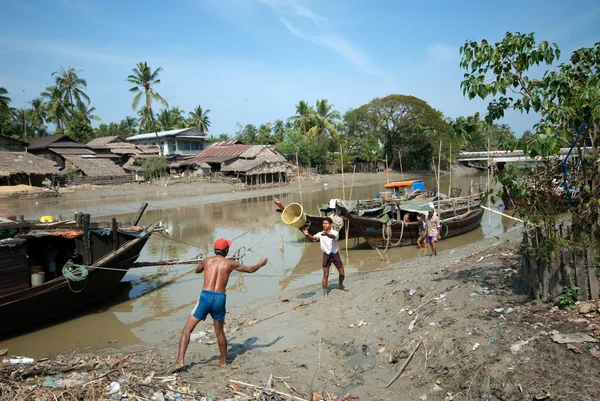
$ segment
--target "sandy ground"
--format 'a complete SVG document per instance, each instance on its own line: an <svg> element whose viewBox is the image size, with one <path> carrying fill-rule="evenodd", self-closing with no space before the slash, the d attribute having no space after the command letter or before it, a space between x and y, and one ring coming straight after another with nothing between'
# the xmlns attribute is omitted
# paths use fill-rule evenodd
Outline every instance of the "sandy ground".
<svg viewBox="0 0 600 401"><path fill-rule="evenodd" d="M600 314L597 304L581 310L564 311L528 298L518 276L520 231L443 252L435 259L425 256L372 272L349 276L346 281L347 291L337 289L337 274L332 271L328 297L324 298L319 287L314 286L291 290L229 310L226 321L226 331L229 341L227 368L217 368L218 350L210 321L198 325L187 353L187 369L175 375L169 373L177 352L178 330L171 333L172 342L158 347L143 346L78 349L29 365L0 364L0 399L67 399L110 399L105 387L114 382L120 382L122 396L128 395L128 399L162 399L199 400L204 396L218 399L305 400L600 400ZM199 183L185 183L164 187L174 198L171 202L200 201L194 191ZM224 197L218 186L234 196L250 196L254 191L230 193L230 184L214 184L206 188L201 201L216 201ZM302 178L301 187L341 185L341 176ZM101 188L107 204L123 201L123 188ZM92 190L70 193L66 197L76 203L94 196ZM560 342L560 334L583 333L589 337ZM266 392L238 383L230 387L231 380L266 387L271 382L272 389ZM354 184L374 182L371 174L357 175ZM282 190L298 190L295 182ZM400 377L389 386L385 386L401 371ZM156 192L156 185L140 191Z"/></svg>
<svg viewBox="0 0 600 401"><path fill-rule="evenodd" d="M337 400L346 395L368 400L600 400L600 351L596 342L600 335L600 315L597 304L585 313L558 310L551 305L529 300L522 290L518 274L519 261L517 245L521 233L514 232L442 253L434 258L423 256L377 271L349 276L346 282L348 291L338 290L335 272L331 277L328 298L323 297L320 288L313 286L284 292L229 311L225 326L229 342L227 368L216 367L218 350L210 322L202 323L197 327L187 354L187 370L172 376L167 372L175 359L179 332L172 332L173 343L145 349L142 344L133 347L77 350L44 362L52 366L52 361L102 359L101 367L87 374L96 376L114 370L100 381L102 388L117 380L132 393L159 400L156 391L167 398L169 388L196 392L196 397L181 395L182 399L197 399L209 395L220 399L245 399L234 392L252 395L254 390L241 384L229 388L230 380L266 387L270 379L274 390L306 400L318 399ZM586 333L587 342L557 343L557 334ZM283 400L291 397L276 398L276 394L263 392L250 399ZM9 379L14 367L0 368L0 381ZM41 387L31 393L38 397L52 390ZM28 379L41 381L49 372L43 371ZM392 385L385 387L405 365L404 371ZM153 388L137 386L145 377ZM24 381L16 374L13 388ZM69 391L83 391L80 384Z"/></svg>

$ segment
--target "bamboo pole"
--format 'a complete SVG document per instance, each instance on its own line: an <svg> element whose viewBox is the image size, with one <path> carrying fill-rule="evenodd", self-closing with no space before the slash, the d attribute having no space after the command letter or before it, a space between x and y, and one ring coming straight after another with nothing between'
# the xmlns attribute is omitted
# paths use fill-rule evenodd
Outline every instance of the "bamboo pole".
<svg viewBox="0 0 600 401"><path fill-rule="evenodd" d="M302 204L302 196L300 180L300 171L298 159L298 154L296 151L296 162L298 174L298 183L300 198L300 204Z"/></svg>
<svg viewBox="0 0 600 401"><path fill-rule="evenodd" d="M481 206L483 209L501 216L506 217L513 220L517 221L521 223L524 223L524 220L508 215L490 208L485 206Z"/></svg>
<svg viewBox="0 0 600 401"><path fill-rule="evenodd" d="M399 157L400 169L401 175L401 179L404 180L403 171L402 161L401 150L399 150L398 153Z"/></svg>
<svg viewBox="0 0 600 401"><path fill-rule="evenodd" d="M345 193L344 171L343 156L343 150L341 142L340 143L339 147L340 149L340 163L341 173L342 185L342 189L343 195L342 193L342 198L344 201L346 200Z"/></svg>
<svg viewBox="0 0 600 401"><path fill-rule="evenodd" d="M386 153L386 183L389 183L389 179L388 164L388 158Z"/></svg>
<svg viewBox="0 0 600 401"><path fill-rule="evenodd" d="M491 172L490 167L490 140L488 136L487 151L488 160L487 177L487 192L488 204L488 208L491 208L490 185L490 176ZM488 214L488 232L492 231L491 230L491 214Z"/></svg>
<svg viewBox="0 0 600 401"><path fill-rule="evenodd" d="M448 195L451 196L451 189L452 189L451 185L452 171L451 173L452 163L451 161L452 157L452 146L450 142L449 155L449 186Z"/></svg>
<svg viewBox="0 0 600 401"><path fill-rule="evenodd" d="M442 141L440 141L439 151L438 160L438 172L437 170L438 177L437 181L438 203L438 216L440 212L439 210L441 208L439 207L440 199L440 179L441 179L440 175L441 161L441 157Z"/></svg>

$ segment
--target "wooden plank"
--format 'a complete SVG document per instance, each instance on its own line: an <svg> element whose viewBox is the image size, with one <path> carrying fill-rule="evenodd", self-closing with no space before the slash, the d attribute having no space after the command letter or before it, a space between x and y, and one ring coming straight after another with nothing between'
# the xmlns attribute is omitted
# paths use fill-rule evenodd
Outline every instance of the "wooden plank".
<svg viewBox="0 0 600 401"><path fill-rule="evenodd" d="M588 299L588 279L587 274L586 261L584 255L583 249L579 248L575 248L574 251L575 278L576 282L576 286L580 288L580 293L585 301Z"/></svg>
<svg viewBox="0 0 600 401"><path fill-rule="evenodd" d="M539 271L539 275L541 279L540 286L540 297L544 303L550 301L550 276L549 271L550 265L549 261L545 260L540 260L538 265L540 270ZM550 256L551 258L551 253Z"/></svg>
<svg viewBox="0 0 600 401"><path fill-rule="evenodd" d="M553 252L552 255L549 266L549 292L550 300L554 299L559 295L560 295L563 289L562 280L561 260L561 256L560 252Z"/></svg>
<svg viewBox="0 0 600 401"><path fill-rule="evenodd" d="M92 263L91 243L90 240L90 222L89 218L90 218L89 214L84 214L82 217L83 233L84 255L83 253L84 264L89 265Z"/></svg>
<svg viewBox="0 0 600 401"><path fill-rule="evenodd" d="M575 280L574 281L573 258L573 254L572 249L567 247L561 248L561 253L562 281L564 286L574 286Z"/></svg>
<svg viewBox="0 0 600 401"><path fill-rule="evenodd" d="M530 285L530 291L531 295L535 298L540 298L540 283L538 273L538 260L534 255L533 248L529 248L530 250L530 256L529 260L530 264L530 273L529 277Z"/></svg>
<svg viewBox="0 0 600 401"><path fill-rule="evenodd" d="M111 227L113 239L113 250L117 250L119 247L119 243L118 224L116 218L113 217L111 223Z"/></svg>
<svg viewBox="0 0 600 401"><path fill-rule="evenodd" d="M590 244L587 251L587 255L588 267L587 265L589 284L590 288L589 299L594 300L598 299L599 293L599 289L598 278L596 274L596 270L595 253L593 248Z"/></svg>

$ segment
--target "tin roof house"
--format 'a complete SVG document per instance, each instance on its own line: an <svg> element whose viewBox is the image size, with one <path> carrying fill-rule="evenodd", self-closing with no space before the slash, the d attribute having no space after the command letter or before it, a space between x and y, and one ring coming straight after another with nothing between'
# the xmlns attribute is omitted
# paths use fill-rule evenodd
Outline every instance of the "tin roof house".
<svg viewBox="0 0 600 401"><path fill-rule="evenodd" d="M197 154L208 147L207 136L206 134L193 128L185 128L183 129L177 129L155 133L145 133L126 138L127 141L136 145L147 145L160 146L165 157L172 159L180 160Z"/></svg>

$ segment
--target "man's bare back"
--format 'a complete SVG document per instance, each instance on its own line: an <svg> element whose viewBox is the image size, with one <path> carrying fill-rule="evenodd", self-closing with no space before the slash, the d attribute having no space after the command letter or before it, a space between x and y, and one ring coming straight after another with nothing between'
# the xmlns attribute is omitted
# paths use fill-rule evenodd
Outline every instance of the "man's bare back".
<svg viewBox="0 0 600 401"><path fill-rule="evenodd" d="M201 262L196 269L195 273L200 273L204 272L204 281L203 290L225 293L226 289L231 272L235 270L240 272L253 273L266 264L267 260L266 258L262 258L257 265L251 266L246 266L220 255L215 255L217 256L208 257Z"/></svg>

